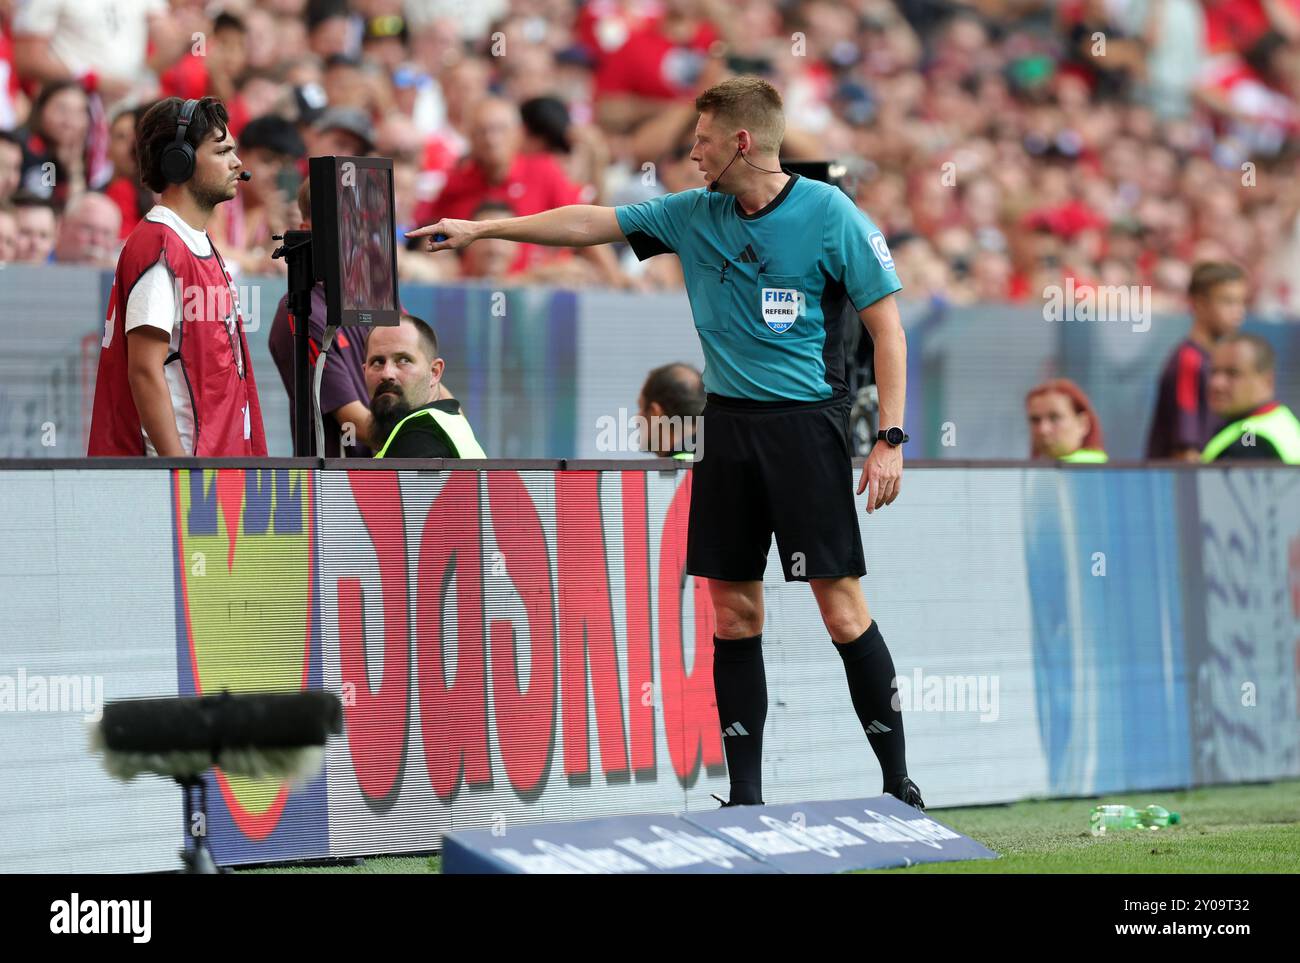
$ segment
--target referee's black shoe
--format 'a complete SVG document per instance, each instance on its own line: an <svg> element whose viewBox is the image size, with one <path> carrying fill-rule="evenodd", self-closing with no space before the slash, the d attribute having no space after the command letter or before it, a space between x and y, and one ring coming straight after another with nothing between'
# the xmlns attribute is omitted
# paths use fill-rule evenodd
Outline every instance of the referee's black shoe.
<svg viewBox="0 0 1300 963"><path fill-rule="evenodd" d="M762 801L751 804L745 804L727 801L722 799L720 796L711 793L712 798L719 802L722 808L741 805L766 805Z"/></svg>
<svg viewBox="0 0 1300 963"><path fill-rule="evenodd" d="M889 794L893 795L901 801L925 813L925 806L918 787L910 778L904 777L898 785Z"/></svg>

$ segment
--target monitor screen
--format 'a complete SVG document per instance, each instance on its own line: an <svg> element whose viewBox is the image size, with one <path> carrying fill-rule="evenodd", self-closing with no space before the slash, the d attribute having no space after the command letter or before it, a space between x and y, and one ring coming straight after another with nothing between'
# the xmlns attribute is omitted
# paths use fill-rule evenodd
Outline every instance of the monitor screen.
<svg viewBox="0 0 1300 963"><path fill-rule="evenodd" d="M352 184L340 187L338 200L343 311L396 310L392 269L394 258L394 229L390 214L392 191L390 169L360 167Z"/></svg>
<svg viewBox="0 0 1300 963"><path fill-rule="evenodd" d="M396 325L400 314L397 289L394 190L391 159L329 156L310 158L313 261L317 278L325 283L328 323L347 325Z"/></svg>

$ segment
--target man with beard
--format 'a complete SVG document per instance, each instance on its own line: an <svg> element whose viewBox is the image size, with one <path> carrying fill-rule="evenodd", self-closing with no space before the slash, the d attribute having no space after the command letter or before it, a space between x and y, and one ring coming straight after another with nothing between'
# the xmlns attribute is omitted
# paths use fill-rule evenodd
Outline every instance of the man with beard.
<svg viewBox="0 0 1300 963"><path fill-rule="evenodd" d="M412 315L403 315L398 325L375 327L368 337L365 375L374 427L373 436L377 444L383 440L375 458L486 458L459 404L441 385L446 363L439 355L436 335L426 322Z"/></svg>

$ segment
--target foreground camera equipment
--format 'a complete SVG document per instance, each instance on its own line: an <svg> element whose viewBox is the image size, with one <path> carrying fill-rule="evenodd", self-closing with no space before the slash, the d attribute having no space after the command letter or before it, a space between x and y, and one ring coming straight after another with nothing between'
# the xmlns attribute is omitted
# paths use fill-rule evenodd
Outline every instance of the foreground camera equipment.
<svg viewBox="0 0 1300 963"><path fill-rule="evenodd" d="M214 874L220 871L206 838L207 812L203 773L215 765L228 774L257 778L273 777L298 785L310 780L322 767L327 736L342 732L342 707L337 695L323 692L236 695L226 692L211 696L130 700L107 705L90 732L92 750L103 754L103 766L114 777L126 782L143 773L173 778L181 786L184 799L187 847L180 853L188 874Z"/></svg>

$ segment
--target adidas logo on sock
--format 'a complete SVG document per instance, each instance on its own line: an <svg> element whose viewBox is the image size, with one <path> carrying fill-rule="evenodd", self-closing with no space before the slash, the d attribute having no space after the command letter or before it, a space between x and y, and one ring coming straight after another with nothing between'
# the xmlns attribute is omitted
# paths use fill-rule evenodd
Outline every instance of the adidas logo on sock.
<svg viewBox="0 0 1300 963"><path fill-rule="evenodd" d="M867 733L880 734L892 731L891 729L879 721L873 720L867 728Z"/></svg>
<svg viewBox="0 0 1300 963"><path fill-rule="evenodd" d="M732 724L724 729L724 734L728 736L745 736L750 735L740 722L737 722Z"/></svg>
<svg viewBox="0 0 1300 963"><path fill-rule="evenodd" d="M745 249L736 256L736 261L740 263L757 263L759 259L753 250L751 245L747 244Z"/></svg>

